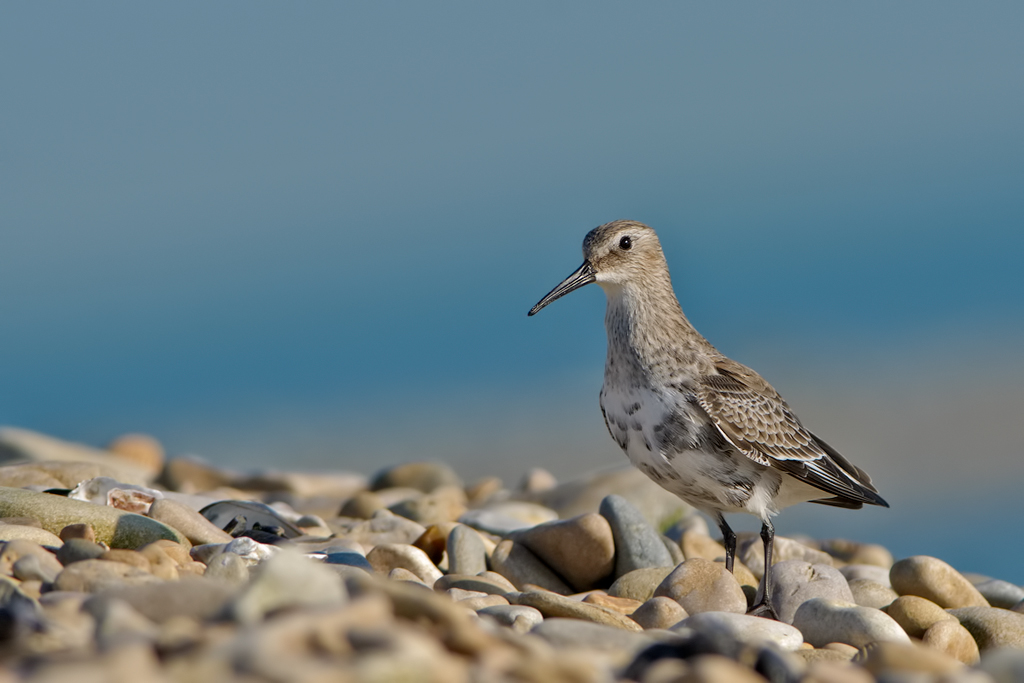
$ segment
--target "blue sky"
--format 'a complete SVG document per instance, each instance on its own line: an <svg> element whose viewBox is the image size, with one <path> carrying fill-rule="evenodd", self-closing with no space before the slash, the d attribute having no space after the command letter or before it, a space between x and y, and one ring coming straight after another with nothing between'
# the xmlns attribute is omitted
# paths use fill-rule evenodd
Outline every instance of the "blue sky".
<svg viewBox="0 0 1024 683"><path fill-rule="evenodd" d="M99 444L124 431L151 431L175 453L196 452L221 463L363 469L418 456L447 457L474 473L514 474L544 464L563 476L622 458L603 431L596 404L604 351L601 290L587 288L527 320L528 307L579 264L582 236L597 224L626 216L650 223L662 236L677 291L691 320L721 349L763 372L799 410L843 433L850 459L898 480L903 475L856 436L880 429L827 411L829 394L874 381L886 393L934 400L934 376L947 373L1018 396L1002 370L1019 367L1024 328L1024 9L1019 3L695 4L669 3L317 3L99 3L5 4L0 22L0 421ZM902 453L908 472L931 454Z"/></svg>

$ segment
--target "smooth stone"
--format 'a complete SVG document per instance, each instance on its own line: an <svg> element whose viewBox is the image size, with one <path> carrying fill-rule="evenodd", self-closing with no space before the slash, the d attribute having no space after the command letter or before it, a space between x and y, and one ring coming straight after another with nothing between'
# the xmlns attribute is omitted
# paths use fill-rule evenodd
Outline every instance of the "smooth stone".
<svg viewBox="0 0 1024 683"><path fill-rule="evenodd" d="M0 431L0 463L30 462L34 465L40 465L63 483L63 488L73 488L80 481L102 475L110 476L129 483L144 484L150 481L150 472L130 462L112 456L109 452L81 444L64 441L39 433L12 427L2 427ZM84 471L93 472L82 477Z"/></svg>
<svg viewBox="0 0 1024 683"><path fill-rule="evenodd" d="M339 538L357 542L368 548L384 543L402 543L411 544L421 537L426 530L424 526L400 516L395 515L387 509L381 509L376 511L369 520L354 520L331 524Z"/></svg>
<svg viewBox="0 0 1024 683"><path fill-rule="evenodd" d="M95 542L96 538L95 531L91 525L82 523L68 525L61 529L59 536L62 541L66 541L73 538L78 539L82 539Z"/></svg>
<svg viewBox="0 0 1024 683"><path fill-rule="evenodd" d="M368 561L364 555L353 551L347 551L345 552L332 552L325 555L324 560L325 564L343 565L347 566L358 567L366 571L370 572L374 571L373 565Z"/></svg>
<svg viewBox="0 0 1024 683"><path fill-rule="evenodd" d="M44 564L39 557L32 555L27 555L14 562L12 569L12 575L16 578L23 582L32 581L38 581L44 583L52 583L63 567L58 562L54 561L55 568L52 564Z"/></svg>
<svg viewBox="0 0 1024 683"><path fill-rule="evenodd" d="M890 579L893 589L900 595L914 595L925 598L944 608L979 607L989 607L988 603L978 590L962 575L948 564L937 558L926 556L915 556L895 562L890 571Z"/></svg>
<svg viewBox="0 0 1024 683"><path fill-rule="evenodd" d="M177 531L161 523L141 515L54 495L19 489L0 487L0 515L28 515L38 519L46 530L55 535L69 524L88 523L94 528L97 540L105 543L112 548L122 548L133 549L162 538L187 544L187 539Z"/></svg>
<svg viewBox="0 0 1024 683"><path fill-rule="evenodd" d="M543 616L539 610L525 605L513 605L509 604L484 607L477 610L478 614L489 617L501 625L506 626L518 633L527 633L535 626L543 621Z"/></svg>
<svg viewBox="0 0 1024 683"><path fill-rule="evenodd" d="M108 549L97 543L83 539L70 539L57 550L56 558L65 567L73 563L80 561L100 558Z"/></svg>
<svg viewBox="0 0 1024 683"><path fill-rule="evenodd" d="M551 490L558 484L557 479L548 470L534 467L526 472L516 488L523 493L536 493Z"/></svg>
<svg viewBox="0 0 1024 683"><path fill-rule="evenodd" d="M148 572L133 566L118 562L95 559L86 559L67 565L58 575L53 583L54 590L91 593L110 587L125 584L133 584L160 581Z"/></svg>
<svg viewBox="0 0 1024 683"><path fill-rule="evenodd" d="M447 549L449 573L475 575L487 570L487 555L486 548L479 534L474 529L461 524L455 526L449 534L447 541Z"/></svg>
<svg viewBox="0 0 1024 683"><path fill-rule="evenodd" d="M402 516L424 525L440 524L457 520L466 510L466 494L460 486L442 486L430 493L421 494L415 497L395 504L388 508L395 514Z"/></svg>
<svg viewBox="0 0 1024 683"><path fill-rule="evenodd" d="M448 521L428 526L425 531L412 545L424 551L433 564L443 569L442 565L446 563L446 556L448 537L457 523Z"/></svg>
<svg viewBox="0 0 1024 683"><path fill-rule="evenodd" d="M965 667L962 663L940 651L909 641L905 643L891 642L878 642L867 644L858 654L853 661L875 676L890 676L901 673L938 674L952 674L960 671ZM928 678L929 682L936 679Z"/></svg>
<svg viewBox="0 0 1024 683"><path fill-rule="evenodd" d="M521 544L505 539L497 545L491 556L491 565L493 570L503 576L515 585L517 589L523 589L528 583L563 595L571 593L572 589L528 549Z"/></svg>
<svg viewBox="0 0 1024 683"><path fill-rule="evenodd" d="M54 553L35 542L22 539L14 539L0 544L0 575L16 576L14 567L18 562L28 557L35 557L39 565L39 571L47 575L51 573L55 576L63 568Z"/></svg>
<svg viewBox="0 0 1024 683"><path fill-rule="evenodd" d="M515 586L502 576L491 573L493 576L464 575L460 574L449 574L442 577L434 584L434 589L443 592L453 588L497 595L503 595L516 590Z"/></svg>
<svg viewBox="0 0 1024 683"><path fill-rule="evenodd" d="M956 621L955 617L931 601L921 597L908 595L899 597L885 608L886 613L894 619L909 636L920 639L926 631L939 621Z"/></svg>
<svg viewBox="0 0 1024 683"><path fill-rule="evenodd" d="M952 619L937 622L925 631L921 639L926 645L941 651L965 664L971 665L977 663L980 658L979 648L971 633L962 625Z"/></svg>
<svg viewBox="0 0 1024 683"><path fill-rule="evenodd" d="M785 650L793 651L799 649L805 640L800 630L791 625L781 622L734 612L705 612L690 616L675 625L671 630L682 633L691 630L698 633L727 637L747 645L760 645L771 642Z"/></svg>
<svg viewBox="0 0 1024 683"><path fill-rule="evenodd" d="M95 634L96 644L101 651L109 651L136 644L148 646L158 637L159 629L153 622L142 615L130 605L119 599L113 598L99 601L91 600L83 604L83 611L92 615L96 623Z"/></svg>
<svg viewBox="0 0 1024 683"><path fill-rule="evenodd" d="M724 562L726 553L724 546L706 534L696 530L686 530L681 535L679 543L685 559L700 558L712 561L720 561Z"/></svg>
<svg viewBox="0 0 1024 683"><path fill-rule="evenodd" d="M206 570L204 574L206 578L234 585L241 585L247 582L250 577L248 565L240 556L234 553L219 553L210 559L206 566Z"/></svg>
<svg viewBox="0 0 1024 683"><path fill-rule="evenodd" d="M852 601L859 605L878 609L882 609L900 597L890 588L870 579L860 578L849 581L849 588L853 597Z"/></svg>
<svg viewBox="0 0 1024 683"><path fill-rule="evenodd" d="M259 621L270 612L286 607L313 606L344 602L347 598L346 586L337 574L294 550L284 549L260 565L259 569L237 597L232 600L227 609L234 619L244 624L251 624Z"/></svg>
<svg viewBox="0 0 1024 683"><path fill-rule="evenodd" d="M628 616L634 612L643 604L638 601L627 598L623 598L609 595L603 591L594 591L585 595L582 602L591 604L618 612L621 614Z"/></svg>
<svg viewBox="0 0 1024 683"><path fill-rule="evenodd" d="M399 487L413 488L428 494L443 486L451 486L462 487L463 483L461 479L449 465L438 462L411 462L385 468L372 477L369 486L370 490L375 491L388 488Z"/></svg>
<svg viewBox="0 0 1024 683"><path fill-rule="evenodd" d="M371 491L365 490L358 492L345 501L339 512L339 516L356 518L361 519L370 519L376 511L387 507L382 499L375 493Z"/></svg>
<svg viewBox="0 0 1024 683"><path fill-rule="evenodd" d="M182 545L165 539L161 539L141 547L137 550L147 555L153 565L160 563L159 555L164 555L177 565L182 566L193 561L191 555L191 548Z"/></svg>
<svg viewBox="0 0 1024 683"><path fill-rule="evenodd" d="M388 572L387 576L389 580L396 581L400 581L408 583L412 583L428 589L431 588L425 583L415 574L409 570L402 567L395 567Z"/></svg>
<svg viewBox="0 0 1024 683"><path fill-rule="evenodd" d="M148 512L149 517L180 531L193 545L198 545L214 543L227 543L232 540L232 536L213 524L205 517L191 508L179 502L168 499L161 499L153 502Z"/></svg>
<svg viewBox="0 0 1024 683"><path fill-rule="evenodd" d="M618 578L631 571L643 568L676 566L671 555L657 532L638 509L623 497L613 494L602 499L598 512L607 520L613 534L615 554L614 577Z"/></svg>
<svg viewBox="0 0 1024 683"><path fill-rule="evenodd" d="M990 606L1006 609L1011 609L1024 599L1024 588L1003 580L987 578L973 584L985 599L989 602Z"/></svg>
<svg viewBox="0 0 1024 683"><path fill-rule="evenodd" d="M850 602L844 602L819 598L812 598L799 606L793 618L793 625L803 633L805 640L818 648L832 642L846 643L855 647L861 647L873 641L890 641L900 643L909 643L910 639L896 621L880 610L856 605Z"/></svg>
<svg viewBox="0 0 1024 683"><path fill-rule="evenodd" d="M858 579L867 579L873 581L886 587L891 588L889 573L889 568L872 565L860 564L842 566L838 569L849 582Z"/></svg>
<svg viewBox="0 0 1024 683"><path fill-rule="evenodd" d="M818 542L819 548L834 558L848 565L868 565L880 567L887 570L891 567L894 561L893 557L889 550L882 545L856 542L845 539L830 539Z"/></svg>
<svg viewBox="0 0 1024 683"><path fill-rule="evenodd" d="M642 629L638 624L622 614L608 609L578 601L553 593L545 591L531 591L522 593L510 593L505 596L511 604L524 605L537 609L546 617L570 618L588 621L629 631L641 631Z"/></svg>
<svg viewBox="0 0 1024 683"><path fill-rule="evenodd" d="M644 629L668 629L685 619L690 615L674 600L665 596L653 597L642 604L629 616Z"/></svg>
<svg viewBox="0 0 1024 683"><path fill-rule="evenodd" d="M637 600L641 602L645 602L654 596L654 592L665 578L674 571L672 567L653 567L634 570L620 577L611 585L607 591L609 595Z"/></svg>
<svg viewBox="0 0 1024 683"><path fill-rule="evenodd" d="M386 574L396 568L402 568L410 571L417 576L419 580L428 586L433 586L438 579L442 577L442 572L432 563L424 551L411 545L397 544L380 544L367 553L366 559L378 573Z"/></svg>
<svg viewBox="0 0 1024 683"><path fill-rule="evenodd" d="M22 540L35 543L41 546L58 547L62 545L61 538L48 530L32 526L17 525L9 524L0 524L0 542L18 540Z"/></svg>
<svg viewBox="0 0 1024 683"><path fill-rule="evenodd" d="M994 683L1019 683L1024 680L1024 650L1013 648L1000 648L985 653L977 668L983 673L989 675Z"/></svg>
<svg viewBox="0 0 1024 683"><path fill-rule="evenodd" d="M577 591L594 589L614 572L616 547L611 528L604 517L596 513L589 513L568 520L549 522L515 532L508 537L516 543L521 543Z"/></svg>
<svg viewBox="0 0 1024 683"><path fill-rule="evenodd" d="M671 559L669 566L675 566L686 560L678 544L667 536L662 535L660 538Z"/></svg>
<svg viewBox="0 0 1024 683"><path fill-rule="evenodd" d="M839 570L828 564L813 564L797 560L788 560L773 564L774 589L772 595L772 604L782 622L793 623L793 617L800 605L811 598L822 598L850 603L855 601L849 585Z"/></svg>
<svg viewBox="0 0 1024 683"><path fill-rule="evenodd" d="M949 610L971 634L982 652L1002 647L1024 648L1024 614L1002 609L990 607L975 606Z"/></svg>
<svg viewBox="0 0 1024 683"><path fill-rule="evenodd" d="M732 612L742 614L746 612L747 602L745 594L733 575L720 564L700 558L695 558L682 563L666 576L653 593L653 597L664 596L677 601L688 614L695 615L704 612Z"/></svg>
<svg viewBox="0 0 1024 683"><path fill-rule="evenodd" d="M480 609L496 606L505 606L510 604L504 596L483 594L478 597L465 598L459 601L461 605L469 609L479 612Z"/></svg>
<svg viewBox="0 0 1024 683"><path fill-rule="evenodd" d="M794 560L801 561L811 564L823 564L831 566L834 564L831 556L824 552L807 546L794 539L775 535L772 558L773 566L781 562ZM759 581L763 578L764 568L764 555L763 542L758 534L749 534L742 537L737 544L737 556Z"/></svg>
<svg viewBox="0 0 1024 683"><path fill-rule="evenodd" d="M4 465L0 467L0 486L15 488L27 488L31 487L37 490L68 488L61 479L56 478L49 472L33 463L23 463L25 464Z"/></svg>
<svg viewBox="0 0 1024 683"><path fill-rule="evenodd" d="M146 556L136 551L123 549L112 549L107 551L97 559L125 563L151 573L151 564Z"/></svg>

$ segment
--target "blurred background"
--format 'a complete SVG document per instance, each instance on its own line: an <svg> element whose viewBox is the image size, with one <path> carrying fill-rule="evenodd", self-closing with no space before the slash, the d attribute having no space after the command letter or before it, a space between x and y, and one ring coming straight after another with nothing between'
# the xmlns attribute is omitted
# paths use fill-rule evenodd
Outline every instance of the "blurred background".
<svg viewBox="0 0 1024 683"><path fill-rule="evenodd" d="M602 291L587 287L527 320L528 308L579 264L582 236L597 225L621 217L644 221L659 230L682 305L693 323L723 352L755 368L779 389L810 427L870 473L893 509L854 512L804 505L780 515L778 531L885 543L898 557L922 553L1018 583L1024 582L1024 551L1018 502L1024 477L1024 268L1024 5L935 2L761 5L564 3L99 3L7 3L0 12L0 422L100 446L125 431L151 432L174 454L194 453L226 467L364 471L414 459L445 459L467 479L496 473L512 483L531 467L546 467L562 480L625 462L604 428L597 403L605 352Z"/></svg>

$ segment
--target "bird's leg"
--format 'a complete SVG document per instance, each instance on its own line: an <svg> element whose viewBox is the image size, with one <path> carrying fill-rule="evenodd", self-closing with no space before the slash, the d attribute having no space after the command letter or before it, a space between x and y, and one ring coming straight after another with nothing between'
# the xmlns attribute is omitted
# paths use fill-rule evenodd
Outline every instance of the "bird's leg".
<svg viewBox="0 0 1024 683"><path fill-rule="evenodd" d="M748 613L749 615L765 617L780 620L771 602L772 582L771 573L774 536L774 528L769 519L765 519L762 523L761 535L764 545L764 589L762 598Z"/></svg>
<svg viewBox="0 0 1024 683"><path fill-rule="evenodd" d="M722 515L719 513L716 519L717 524L723 535L723 543L726 551L725 560L725 567L729 572L733 572L734 568L734 561L736 550L736 537L735 533L728 524Z"/></svg>

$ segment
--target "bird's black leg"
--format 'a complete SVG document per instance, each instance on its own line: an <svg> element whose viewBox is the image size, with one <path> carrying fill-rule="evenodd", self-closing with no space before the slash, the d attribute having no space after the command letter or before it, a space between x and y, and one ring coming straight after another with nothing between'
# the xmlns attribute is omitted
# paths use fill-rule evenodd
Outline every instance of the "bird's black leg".
<svg viewBox="0 0 1024 683"><path fill-rule="evenodd" d="M734 561L736 550L736 536L734 532L721 514L718 514L716 521L719 528L723 535L723 543L726 551L725 560L726 569L732 573L734 569Z"/></svg>
<svg viewBox="0 0 1024 683"><path fill-rule="evenodd" d="M765 519L762 523L761 535L764 545L764 589L762 599L747 613L754 616L766 617L780 620L771 602L772 582L771 573L774 536L774 528L769 519Z"/></svg>

